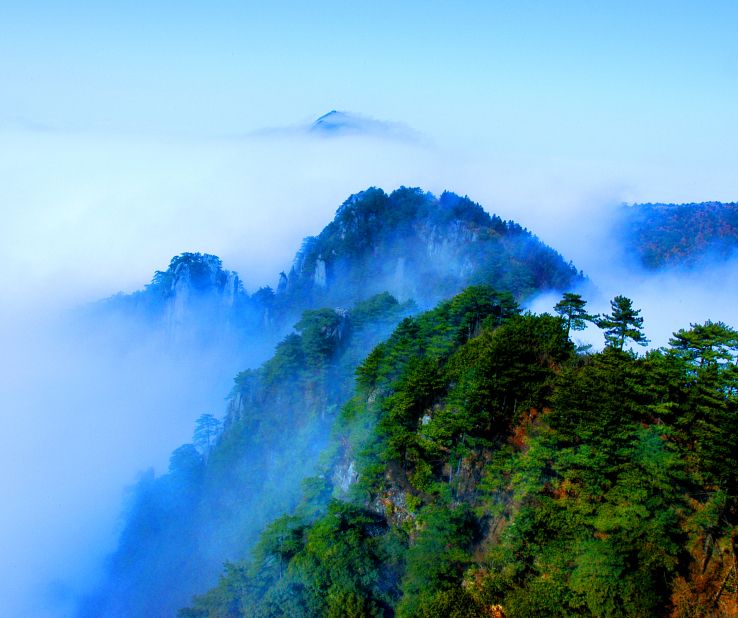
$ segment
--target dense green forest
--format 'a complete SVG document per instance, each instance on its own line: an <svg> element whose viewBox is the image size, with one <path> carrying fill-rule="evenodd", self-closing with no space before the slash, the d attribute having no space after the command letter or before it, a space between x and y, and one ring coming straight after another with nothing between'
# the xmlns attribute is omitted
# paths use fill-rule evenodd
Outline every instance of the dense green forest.
<svg viewBox="0 0 738 618"><path fill-rule="evenodd" d="M735 616L738 608L735 539L738 516L738 366L738 333L724 324L708 322L675 333L669 347L640 355L625 348L629 340L643 340L642 321L626 297L615 298L609 316L587 316L580 296L569 294L557 307L560 315L521 313L510 295L475 286L432 310L403 320L388 339L376 346L357 369L354 394L340 409L317 475L305 481L300 505L268 524L248 557L227 563L218 585L180 611L181 618L253 616L400 617ZM596 354L576 350L566 334L573 315L597 322L609 335L607 348ZM346 493L331 480L331 472L348 459L356 466L357 480Z"/></svg>
<svg viewBox="0 0 738 618"><path fill-rule="evenodd" d="M725 259L732 257L738 245L738 203L705 202L697 204L637 204L625 207L621 210L617 226L617 234L627 253L636 256L643 266L650 269L680 265L695 266L710 258Z"/></svg>
<svg viewBox="0 0 738 618"><path fill-rule="evenodd" d="M143 473L129 492L118 550L110 557L106 585L86 599L79 616L223 617L383 617L735 616L738 590L735 544L738 431L738 334L722 322L694 324L674 334L670 347L638 355L630 345L648 343L640 313L624 295L613 298L610 315L589 315L580 291L587 278L521 226L490 215L470 200L445 192L440 198L404 186L388 195L375 187L350 197L319 236L307 238L274 290L265 286L250 296L215 256L190 252L176 257L141 293L109 299L104 307L145 312L155 322L164 316L181 331L189 320L208 324L197 336L208 342L222 323L244 334L241 345L280 336L271 359L236 375L224 419L200 415L191 441L172 452L168 474ZM520 302L551 289L563 294L555 315L523 313ZM573 344L569 336L591 322L603 330L607 347L597 354Z"/></svg>
<svg viewBox="0 0 738 618"><path fill-rule="evenodd" d="M193 441L173 451L168 474L143 473L128 493L118 548L108 561L108 577L100 590L86 598L78 615L87 617L127 615L174 616L194 592L203 591L216 583L224 560L239 561L257 544L260 532L274 519L299 507L303 517L316 517L335 486L347 488L356 479L356 462L341 461L323 478L313 476L315 470L334 448L330 432L353 393L356 367L404 320L473 283L498 282L498 313L539 291L564 290L587 282L581 273L519 225L491 216L471 200L445 192L439 199L421 190L402 188L388 195L375 187L350 197L338 210L335 219L316 237L306 238L288 275L283 272L275 290L267 286L248 296L237 274L224 269L218 257L194 252L174 256L168 269L156 273L150 286L132 295L119 295L97 305L94 310L128 315L153 325L164 324L178 350L201 349L226 336L237 349L276 342L273 356L259 367L238 373L223 421L206 414L197 419Z"/></svg>

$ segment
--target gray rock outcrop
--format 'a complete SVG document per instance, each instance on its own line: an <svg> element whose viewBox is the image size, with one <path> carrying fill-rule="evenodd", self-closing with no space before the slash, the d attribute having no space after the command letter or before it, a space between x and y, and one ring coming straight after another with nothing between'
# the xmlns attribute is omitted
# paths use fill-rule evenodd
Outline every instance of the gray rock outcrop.
<svg viewBox="0 0 738 618"><path fill-rule="evenodd" d="M326 288L327 284L326 261L322 259L322 256L319 256L316 261L315 268L314 281L315 285L319 287Z"/></svg>
<svg viewBox="0 0 738 618"><path fill-rule="evenodd" d="M284 271L280 272L279 281L276 290L276 294L281 294L287 291L289 283L287 275L286 275Z"/></svg>

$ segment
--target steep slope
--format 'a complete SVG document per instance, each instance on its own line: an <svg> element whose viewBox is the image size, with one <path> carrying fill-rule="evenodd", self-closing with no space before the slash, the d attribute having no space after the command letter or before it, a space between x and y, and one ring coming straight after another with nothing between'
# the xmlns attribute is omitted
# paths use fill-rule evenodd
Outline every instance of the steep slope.
<svg viewBox="0 0 738 618"><path fill-rule="evenodd" d="M567 289L585 282L582 274L517 224L489 216L479 205L449 193L436 198L417 189L402 188L389 195L375 188L350 197L319 236L306 239L289 274L282 274L276 290L264 287L249 297L240 287L236 274L225 271L215 256L182 253L141 293L113 298L106 306L122 311L141 311L180 342L219 332L242 337L243 346L272 337L293 323L295 330L281 340L272 358L256 370L247 370L237 375L218 442L213 449L185 445L173 453L169 473L156 478L153 471L143 474L131 493L119 549L111 559L108 583L81 609L80 616L173 616L192 594L215 584L224 559L240 560L258 540L259 533L269 521L298 507L304 517L315 517L336 487L348 488L356 479L355 463L345 458L335 462L322 477L311 477L320 459L336 456L327 439L339 411L352 394L356 367L400 321L475 282L493 282L500 292L489 290L484 306L500 318L515 307L515 298L522 299L542 290ZM480 324L466 321L465 326L476 332Z"/></svg>
<svg viewBox="0 0 738 618"><path fill-rule="evenodd" d="M237 375L222 432L214 448L184 445L173 452L168 473L155 479L153 471L142 474L129 496L129 504L117 552L111 557L108 585L84 603L80 616L113 616L126 615L171 616L187 601L192 593L213 584L224 560L240 558L257 540L259 531L274 517L294 509L300 497L300 481L313 472L340 404L349 397L355 364L403 317L416 308L412 302L400 304L387 293L357 304L352 311L328 309L306 311L293 334L286 337L277 347L274 357L254 371L247 370Z"/></svg>
<svg viewBox="0 0 738 618"><path fill-rule="evenodd" d="M334 499L323 503L307 491L303 508L268 525L249 560L227 565L218 585L179 613L182 618L221 618L226 616L317 617L573 617L738 616L738 575L736 571L736 537L738 522L738 332L720 323L708 323L677 332L669 348L640 357L611 345L596 355L576 355L562 318L519 313L514 304L502 303L492 289L479 286L402 323L358 368L355 396L343 406L333 430L333 448L321 474L310 482L326 484L339 463L348 460L356 473L348 493L337 476L330 484Z"/></svg>
<svg viewBox="0 0 738 618"><path fill-rule="evenodd" d="M386 290L401 300L412 297L424 308L432 306L440 299L451 296L470 284L491 284L502 290L510 291L519 301L540 290L571 288L584 280L574 267L516 223L491 216L471 200L445 191L439 199L418 189L402 187L388 196L380 189L372 188L352 196L338 209L335 219L316 237L307 238L296 258L294 267L283 279L284 291L301 291L329 303L362 298Z"/></svg>
<svg viewBox="0 0 738 618"><path fill-rule="evenodd" d="M275 290L266 285L249 296L243 288L237 273L223 269L219 257L191 252L173 257L167 271L158 271L149 286L131 295L119 294L95 305L96 311L125 313L161 326L173 341L203 340L224 334L247 343L254 335L261 337L292 325L304 310L325 306L347 306L387 290L401 301L412 298L425 309L473 284L490 284L523 300L540 291L570 289L586 282L584 276L522 226L487 213L479 204L445 191L439 199L419 189L402 187L389 195L374 187L351 196L339 207L333 221L317 236L306 238L288 273L281 273Z"/></svg>
<svg viewBox="0 0 738 618"><path fill-rule="evenodd" d="M113 315L135 320L160 331L172 345L183 348L215 340L248 338L249 329L257 319L252 315L254 307L237 273L223 268L221 259L214 255L187 252L173 257L166 271L156 271L152 281L141 290L129 295L121 293L88 306L85 310L91 320Z"/></svg>

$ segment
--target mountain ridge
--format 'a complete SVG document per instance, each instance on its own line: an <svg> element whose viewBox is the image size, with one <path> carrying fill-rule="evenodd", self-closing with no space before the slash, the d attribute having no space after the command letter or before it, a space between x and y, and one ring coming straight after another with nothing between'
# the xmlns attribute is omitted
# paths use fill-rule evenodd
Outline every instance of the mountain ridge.
<svg viewBox="0 0 738 618"><path fill-rule="evenodd" d="M490 215L470 200L445 192L439 199L418 189L401 188L388 195L375 187L349 197L338 209L335 217L317 237L308 237L297 253L289 274L282 274L276 290L261 288L249 296L239 283L238 275L223 269L217 256L189 252L174 257L166 271L158 271L146 290L102 303L107 308L140 311L157 325L179 335L171 338L186 348L193 339L185 325L195 323L195 339L208 342L215 332L227 337L241 336L243 346L266 340L278 343L273 356L261 366L236 375L218 442L212 449L185 444L173 453L168 474L144 473L132 490L118 549L111 558L106 585L87 599L79 615L88 617L121 615L172 616L193 594L216 584L224 560L239 560L258 540L260 530L274 518L304 503L303 513L317 512L334 487L343 496L357 481L355 462L339 460L320 478L310 477L329 446L331 429L342 406L350 398L356 368L397 325L477 281L488 291L486 305L503 312L540 290L562 289L586 283L584 276L521 226ZM484 282L495 279L502 290L497 292ZM168 592L162 597L159 587L165 581Z"/></svg>
<svg viewBox="0 0 738 618"><path fill-rule="evenodd" d="M510 290L519 301L541 291L559 291L587 284L584 275L526 229L515 223L490 214L468 198L445 192L438 198L417 188L402 187L388 195L383 190L372 187L348 197L338 209L334 218L318 235L305 238L288 273L281 272L276 287L263 286L249 296L237 273L224 269L219 257L205 253L184 253L173 257L166 271L156 271L151 283L132 295L118 294L95 304L96 309L128 312L140 319L159 321L174 340L197 322L229 329L231 337L265 327L278 331L300 316L303 310L320 306L346 306L387 290L401 301L413 297L424 309L472 284L494 283L498 288ZM201 338L212 337L212 331L197 334Z"/></svg>

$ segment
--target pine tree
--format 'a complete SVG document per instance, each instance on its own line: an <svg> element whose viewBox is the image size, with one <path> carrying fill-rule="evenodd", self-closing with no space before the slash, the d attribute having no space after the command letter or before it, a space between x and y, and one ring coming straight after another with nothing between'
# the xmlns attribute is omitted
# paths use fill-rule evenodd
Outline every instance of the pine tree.
<svg viewBox="0 0 738 618"><path fill-rule="evenodd" d="M557 314L566 320L568 338L570 330L580 331L586 329L586 322L596 322L600 315L590 315L585 310L586 302L579 294L565 293L562 300L555 305L554 309Z"/></svg>
<svg viewBox="0 0 738 618"><path fill-rule="evenodd" d="M193 435L193 443L203 452L209 451L213 441L221 424L212 414L203 414L196 420L196 428Z"/></svg>
<svg viewBox="0 0 738 618"><path fill-rule="evenodd" d="M700 369L706 366L720 362L728 362L734 360L734 354L738 349L738 332L721 322L707 321L704 325L692 324L690 330L679 329L669 341L674 354L690 362L697 363Z"/></svg>
<svg viewBox="0 0 738 618"><path fill-rule="evenodd" d="M650 342L642 332L643 318L639 317L640 311L633 309L631 300L623 296L617 296L611 302L612 313L597 319L597 325L605 331L605 339L608 346L622 350L627 340L631 340L639 345L645 346Z"/></svg>

